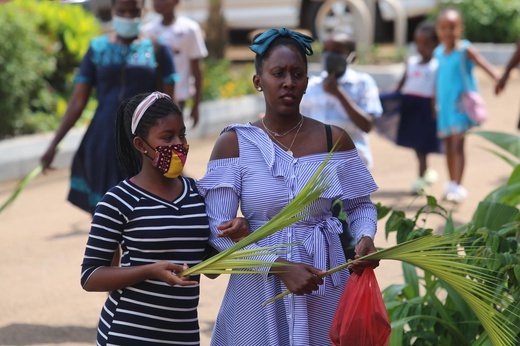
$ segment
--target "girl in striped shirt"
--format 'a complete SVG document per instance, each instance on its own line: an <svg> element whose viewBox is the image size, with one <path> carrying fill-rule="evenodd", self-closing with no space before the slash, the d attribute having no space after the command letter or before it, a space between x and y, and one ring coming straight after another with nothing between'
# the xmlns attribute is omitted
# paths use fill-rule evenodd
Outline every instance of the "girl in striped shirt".
<svg viewBox="0 0 520 346"><path fill-rule="evenodd" d="M204 201L197 191L194 180L181 175L188 151L185 128L181 111L168 95L158 92L136 96L123 102L118 110L116 129L117 154L120 166L128 178L109 190L96 207L82 265L81 284L86 291L110 291L102 310L97 330L97 345L140 345L172 344L179 345L199 345L199 329L197 313L199 294L199 275L188 277L178 277L179 272L200 262L204 255L209 233L209 227ZM221 229L239 236L245 234L248 229L247 220L236 218L222 225ZM113 255L120 245L122 250L121 266L111 266Z"/></svg>

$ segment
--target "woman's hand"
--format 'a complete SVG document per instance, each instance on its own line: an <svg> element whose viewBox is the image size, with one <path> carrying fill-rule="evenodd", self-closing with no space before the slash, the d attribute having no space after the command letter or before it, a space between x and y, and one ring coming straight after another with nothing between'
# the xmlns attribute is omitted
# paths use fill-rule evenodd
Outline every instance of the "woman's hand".
<svg viewBox="0 0 520 346"><path fill-rule="evenodd" d="M218 237L228 237L235 242L237 242L241 240L250 234L250 227L248 222L245 218L241 217L237 217L216 227L221 231L218 235Z"/></svg>
<svg viewBox="0 0 520 346"><path fill-rule="evenodd" d="M56 152L56 147L52 145L50 145L46 151L42 156L40 159L40 161L43 166L43 174L47 173L48 170L50 170L54 169L51 165L54 159Z"/></svg>
<svg viewBox="0 0 520 346"><path fill-rule="evenodd" d="M176 285L185 286L197 285L199 283L196 281L189 281L189 276L180 277L177 275L188 268L188 264L184 264L183 266L164 261L152 264L150 269L152 278L156 278L165 282L172 286Z"/></svg>
<svg viewBox="0 0 520 346"><path fill-rule="evenodd" d="M279 258L275 261L286 263L286 266L277 266L272 268L273 274L279 278L291 292L298 295L309 294L318 289L319 285L323 284L323 277L327 272L315 268L312 266L300 263L290 262Z"/></svg>
<svg viewBox="0 0 520 346"><path fill-rule="evenodd" d="M355 248L356 253L355 258L356 259L377 251L372 238L367 236L363 236L359 241ZM362 273L365 267L370 266L376 268L379 264L379 260L364 260L358 261L348 267L358 274Z"/></svg>

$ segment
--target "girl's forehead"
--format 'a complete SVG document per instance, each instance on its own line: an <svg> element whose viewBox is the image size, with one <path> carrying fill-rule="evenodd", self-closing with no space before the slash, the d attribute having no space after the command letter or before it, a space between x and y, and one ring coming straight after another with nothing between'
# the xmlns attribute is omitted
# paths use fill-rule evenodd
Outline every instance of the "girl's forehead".
<svg viewBox="0 0 520 346"><path fill-rule="evenodd" d="M157 119L156 123L150 127L150 130L157 131L178 131L185 128L183 119L180 115L172 114L167 115L167 116Z"/></svg>
<svg viewBox="0 0 520 346"><path fill-rule="evenodd" d="M453 25L461 23L461 18L459 14L455 11L448 11L444 13L438 18L438 23L441 24L453 24Z"/></svg>

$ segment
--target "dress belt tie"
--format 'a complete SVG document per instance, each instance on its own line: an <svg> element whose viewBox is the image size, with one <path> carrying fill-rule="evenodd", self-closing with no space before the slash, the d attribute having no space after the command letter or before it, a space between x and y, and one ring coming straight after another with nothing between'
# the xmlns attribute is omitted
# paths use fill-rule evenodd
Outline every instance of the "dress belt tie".
<svg viewBox="0 0 520 346"><path fill-rule="evenodd" d="M341 223L335 216L324 220L316 224L312 232L304 241L303 245L310 257L313 258L313 266L318 269L323 270L327 270L335 267L341 264L340 260L337 255L336 246L341 243L333 241L333 234L340 234L344 231ZM333 285L336 286L340 285L341 281L339 271L330 275ZM325 281L324 284L319 286L318 290L313 292L312 295L325 296ZM327 258L329 259L330 267L327 269Z"/></svg>

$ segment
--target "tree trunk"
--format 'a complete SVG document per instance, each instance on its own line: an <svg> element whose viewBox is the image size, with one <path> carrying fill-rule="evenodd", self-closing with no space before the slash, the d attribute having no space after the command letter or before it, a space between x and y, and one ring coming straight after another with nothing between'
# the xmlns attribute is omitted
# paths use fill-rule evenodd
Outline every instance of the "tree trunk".
<svg viewBox="0 0 520 346"><path fill-rule="evenodd" d="M213 59L223 59L225 56L225 51L228 39L228 31L222 11L222 0L210 0L209 16L206 25L206 43L208 50L208 58Z"/></svg>

